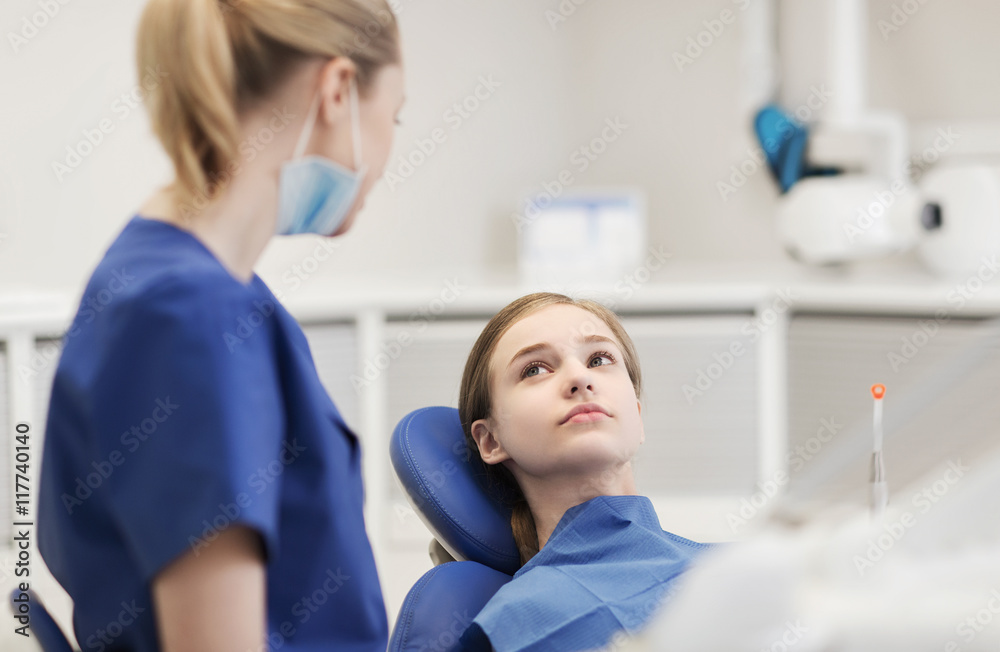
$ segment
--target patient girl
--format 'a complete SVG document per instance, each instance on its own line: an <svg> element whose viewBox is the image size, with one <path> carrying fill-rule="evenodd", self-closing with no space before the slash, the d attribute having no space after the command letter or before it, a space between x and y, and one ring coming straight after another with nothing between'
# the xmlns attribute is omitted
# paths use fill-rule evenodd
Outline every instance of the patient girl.
<svg viewBox="0 0 1000 652"><path fill-rule="evenodd" d="M460 392L460 416L469 446L479 453L487 471L516 496L510 525L521 554L522 569L484 607L462 639L469 649L491 644L496 650L584 650L606 646L618 631L637 632L653 614L671 583L706 546L664 531L648 498L637 494L631 461L645 438L640 402L641 376L633 343L613 313L597 303L547 292L520 297L493 317L476 342L465 367Z"/></svg>

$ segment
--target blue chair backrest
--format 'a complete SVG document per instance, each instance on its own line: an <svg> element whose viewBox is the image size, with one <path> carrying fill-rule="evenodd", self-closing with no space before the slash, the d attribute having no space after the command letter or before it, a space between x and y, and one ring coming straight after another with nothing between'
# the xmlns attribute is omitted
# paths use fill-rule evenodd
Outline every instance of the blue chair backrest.
<svg viewBox="0 0 1000 652"><path fill-rule="evenodd" d="M27 615L29 619L29 633L35 637L44 652L73 652L73 648L57 624L51 616L35 593L30 589L23 593L19 588L15 588L10 595L9 599L11 608L15 617ZM16 620L17 628L22 624Z"/></svg>
<svg viewBox="0 0 1000 652"><path fill-rule="evenodd" d="M401 420L394 430L390 445L390 457L395 473L415 510L441 544L457 561L443 564L428 571L409 592L400 610L388 648L390 652L425 650L458 651L458 638L478 612L503 584L507 583L520 566L519 555L510 526L510 512L497 488L490 485L478 460L471 455L466 444L457 409L448 407L428 407L413 411Z"/></svg>

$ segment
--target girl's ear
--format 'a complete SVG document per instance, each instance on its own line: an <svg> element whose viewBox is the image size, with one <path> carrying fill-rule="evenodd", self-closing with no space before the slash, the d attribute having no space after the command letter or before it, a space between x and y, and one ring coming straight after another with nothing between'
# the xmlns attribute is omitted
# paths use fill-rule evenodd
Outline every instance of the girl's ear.
<svg viewBox="0 0 1000 652"><path fill-rule="evenodd" d="M487 464L496 464L511 458L495 436L488 419L480 419L472 423L471 430L471 434L477 445L482 459Z"/></svg>

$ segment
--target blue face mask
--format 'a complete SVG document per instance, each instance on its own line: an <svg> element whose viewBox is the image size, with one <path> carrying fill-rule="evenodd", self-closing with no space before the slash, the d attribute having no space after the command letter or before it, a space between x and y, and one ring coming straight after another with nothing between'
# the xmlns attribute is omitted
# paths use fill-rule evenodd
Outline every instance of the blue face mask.
<svg viewBox="0 0 1000 652"><path fill-rule="evenodd" d="M361 140L358 101L355 82L352 77L350 89L351 120L355 171L351 171L325 157L313 155L302 157L315 122L321 97L318 93L311 107L292 159L282 165L280 174L278 216L275 232L278 236L308 233L330 236L341 226L354 204L367 169L361 165Z"/></svg>

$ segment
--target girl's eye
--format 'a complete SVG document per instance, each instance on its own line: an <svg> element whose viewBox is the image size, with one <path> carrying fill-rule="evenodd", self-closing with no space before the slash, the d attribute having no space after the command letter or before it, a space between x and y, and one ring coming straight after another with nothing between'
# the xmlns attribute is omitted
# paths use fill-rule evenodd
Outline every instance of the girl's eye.
<svg viewBox="0 0 1000 652"><path fill-rule="evenodd" d="M543 370L542 363L538 362L531 362L522 370L521 374L521 378L536 376L540 374Z"/></svg>
<svg viewBox="0 0 1000 652"><path fill-rule="evenodd" d="M603 362L597 365L591 364L590 367L599 366L604 366L608 364L612 364L615 362L615 358L608 352L603 351L601 352L595 353L591 359L591 363L605 358L609 362Z"/></svg>

